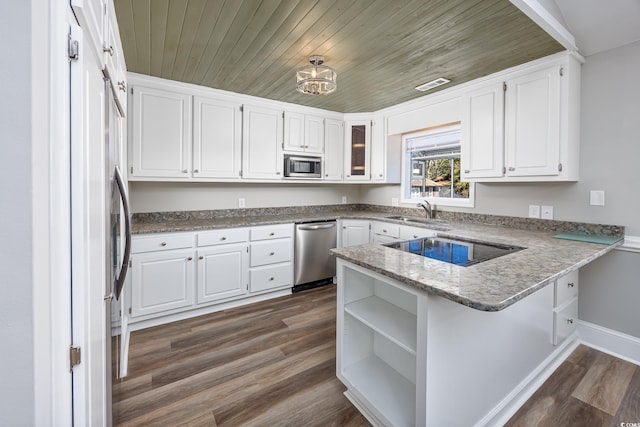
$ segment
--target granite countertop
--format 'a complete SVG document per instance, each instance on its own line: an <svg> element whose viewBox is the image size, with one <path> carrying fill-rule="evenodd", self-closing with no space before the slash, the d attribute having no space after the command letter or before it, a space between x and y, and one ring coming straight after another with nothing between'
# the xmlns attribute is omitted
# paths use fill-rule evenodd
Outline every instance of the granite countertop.
<svg viewBox="0 0 640 427"><path fill-rule="evenodd" d="M408 216L417 216L421 210L376 211L365 205L352 205L347 211L338 208L318 209L310 207L299 210L291 208L266 208L249 215L236 215L237 211L179 212L151 214L138 214L133 223L133 234L194 231L340 219L382 220L387 222L437 230L439 235L526 247L523 250L467 267L458 266L375 244L368 244L331 250L337 257L399 281L415 288L439 295L466 306L483 311L499 311L553 282L558 278L594 260L621 245L625 227L615 226L470 214L451 214L442 221L423 224L385 218L396 213ZM620 237L620 241L611 245L606 245L557 239L551 236L565 231L576 231Z"/></svg>
<svg viewBox="0 0 640 427"><path fill-rule="evenodd" d="M523 250L467 267L458 266L375 244L370 244L331 250L335 256L418 289L441 296L466 306L483 311L499 311L553 282L558 278L596 259L622 244L622 240L612 245L606 245L557 239L552 237L556 232L532 231L491 225L451 223L449 230L438 234L442 236L461 237L474 240L521 246Z"/></svg>

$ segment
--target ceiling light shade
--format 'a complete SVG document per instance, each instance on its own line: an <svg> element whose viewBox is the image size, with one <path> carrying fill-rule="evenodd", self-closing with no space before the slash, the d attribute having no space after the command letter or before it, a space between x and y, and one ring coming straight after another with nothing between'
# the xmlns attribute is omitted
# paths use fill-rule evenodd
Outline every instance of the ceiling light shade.
<svg viewBox="0 0 640 427"><path fill-rule="evenodd" d="M327 66L323 65L324 61L324 56L315 55L310 57L309 62L312 64L301 68L296 71L296 90L302 93L312 95L322 95L331 93L335 91L337 87L337 74L335 70Z"/></svg>

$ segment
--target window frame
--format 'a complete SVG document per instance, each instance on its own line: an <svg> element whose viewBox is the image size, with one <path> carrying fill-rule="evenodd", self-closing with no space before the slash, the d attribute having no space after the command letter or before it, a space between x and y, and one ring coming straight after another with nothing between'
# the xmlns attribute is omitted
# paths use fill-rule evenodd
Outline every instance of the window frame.
<svg viewBox="0 0 640 427"><path fill-rule="evenodd" d="M411 165L408 164L411 162L407 152L407 140L414 138L439 134L456 130L461 131L461 126L459 122L445 125L434 127L418 131L402 134L401 175L401 192L400 199L402 204L415 204L421 200L426 200L433 205L441 206L475 208L475 182L469 182L469 198L422 197L416 198L408 198L404 195L411 193L406 191L409 184Z"/></svg>

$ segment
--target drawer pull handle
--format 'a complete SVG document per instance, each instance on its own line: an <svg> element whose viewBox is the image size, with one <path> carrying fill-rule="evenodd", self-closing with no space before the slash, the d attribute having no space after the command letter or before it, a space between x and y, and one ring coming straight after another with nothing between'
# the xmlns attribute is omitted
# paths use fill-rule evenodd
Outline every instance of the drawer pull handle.
<svg viewBox="0 0 640 427"><path fill-rule="evenodd" d="M275 252L271 252L270 255L271 256L275 255Z"/></svg>
<svg viewBox="0 0 640 427"><path fill-rule="evenodd" d="M273 281L274 279L274 277L270 277L269 280L269 281Z"/></svg>
<svg viewBox="0 0 640 427"><path fill-rule="evenodd" d="M193 258L191 256L186 259L189 261L191 261Z"/></svg>
<svg viewBox="0 0 640 427"><path fill-rule="evenodd" d="M384 232L382 233L387 233L387 230L385 229L381 230Z"/></svg>
<svg viewBox="0 0 640 427"><path fill-rule="evenodd" d="M203 256L199 256L199 259L202 260L205 258Z"/></svg>
<svg viewBox="0 0 640 427"><path fill-rule="evenodd" d="M573 282L570 282L566 285L570 288L573 288L574 287L574 283Z"/></svg>
<svg viewBox="0 0 640 427"><path fill-rule="evenodd" d="M161 246L163 246L163 247L167 245L167 243L165 242L161 242Z"/></svg>
<svg viewBox="0 0 640 427"><path fill-rule="evenodd" d="M273 232L272 232L268 235L273 236L276 234Z"/></svg>
<svg viewBox="0 0 640 427"><path fill-rule="evenodd" d="M568 318L567 321L568 324L573 324L573 320L572 318Z"/></svg>
<svg viewBox="0 0 640 427"><path fill-rule="evenodd" d="M223 238L222 236L220 240L225 241L227 238L223 236Z"/></svg>
<svg viewBox="0 0 640 427"><path fill-rule="evenodd" d="M517 169L514 167L509 167L508 170L510 171L514 171Z"/></svg>
<svg viewBox="0 0 640 427"><path fill-rule="evenodd" d="M470 173L470 170L466 170L464 171L466 174Z"/></svg>
<svg viewBox="0 0 640 427"><path fill-rule="evenodd" d="M413 237L415 239L419 238L417 237L419 236L414 234Z"/></svg>

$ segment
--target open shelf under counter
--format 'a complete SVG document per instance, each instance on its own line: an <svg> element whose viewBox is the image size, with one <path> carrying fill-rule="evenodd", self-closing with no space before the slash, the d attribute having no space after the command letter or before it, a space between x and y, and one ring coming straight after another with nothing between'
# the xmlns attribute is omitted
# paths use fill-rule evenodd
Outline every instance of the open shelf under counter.
<svg viewBox="0 0 640 427"><path fill-rule="evenodd" d="M377 332L381 334L411 354L416 355L416 333L417 325L416 316L377 296L375 295L349 303L345 305L345 311Z"/></svg>
<svg viewBox="0 0 640 427"><path fill-rule="evenodd" d="M415 413L416 389L414 384L405 378L379 358L373 355L350 366L344 370L343 374L356 390L366 391L366 398L373 407L388 421L394 426L415 426Z"/></svg>

